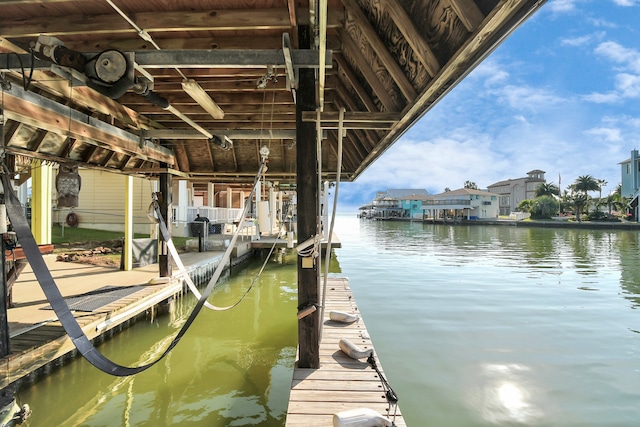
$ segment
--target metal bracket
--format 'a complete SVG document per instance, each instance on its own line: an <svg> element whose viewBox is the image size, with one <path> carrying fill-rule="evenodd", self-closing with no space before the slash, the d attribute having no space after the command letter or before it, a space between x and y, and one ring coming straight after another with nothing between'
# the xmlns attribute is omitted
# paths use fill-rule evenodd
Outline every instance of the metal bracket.
<svg viewBox="0 0 640 427"><path fill-rule="evenodd" d="M285 32L282 35L283 52L287 77L287 89L291 91L293 96L294 103L296 103L296 90L298 87L298 80L296 70L295 71L291 51L291 43L289 34Z"/></svg>

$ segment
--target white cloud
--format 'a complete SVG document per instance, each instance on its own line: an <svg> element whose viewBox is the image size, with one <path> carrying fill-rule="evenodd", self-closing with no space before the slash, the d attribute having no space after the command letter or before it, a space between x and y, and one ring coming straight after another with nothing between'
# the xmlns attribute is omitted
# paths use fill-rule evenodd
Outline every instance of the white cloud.
<svg viewBox="0 0 640 427"><path fill-rule="evenodd" d="M613 0L613 1L616 5L625 7L634 6L638 3L637 0Z"/></svg>
<svg viewBox="0 0 640 427"><path fill-rule="evenodd" d="M590 35L585 35L587 36L576 37L572 38L562 39L560 43L565 46L583 46L587 44L592 40L592 36Z"/></svg>
<svg viewBox="0 0 640 427"><path fill-rule="evenodd" d="M613 104L618 102L621 100L621 96L616 92L610 92L606 93L594 93L587 95L583 96L583 100L597 104Z"/></svg>
<svg viewBox="0 0 640 427"><path fill-rule="evenodd" d="M595 53L620 65L623 69L637 73L640 73L640 52L635 49L626 48L618 43L609 41L611 42L604 42L598 45L595 50Z"/></svg>
<svg viewBox="0 0 640 427"><path fill-rule="evenodd" d="M636 98L640 97L640 75L634 75L626 73L621 73L616 76L616 87L624 97L629 98Z"/></svg>
<svg viewBox="0 0 640 427"><path fill-rule="evenodd" d="M586 131L585 134L593 136L597 138L601 138L605 142L622 142L623 140L620 129L616 128L599 127L597 128L593 128Z"/></svg>
<svg viewBox="0 0 640 427"><path fill-rule="evenodd" d="M544 89L527 86L506 85L492 91L492 94L497 95L501 101L505 102L512 108L516 110L534 111L559 105L564 104L566 100Z"/></svg>
<svg viewBox="0 0 640 427"><path fill-rule="evenodd" d="M557 13L573 11L576 7L576 3L580 0L554 0L548 3L548 8L553 12Z"/></svg>

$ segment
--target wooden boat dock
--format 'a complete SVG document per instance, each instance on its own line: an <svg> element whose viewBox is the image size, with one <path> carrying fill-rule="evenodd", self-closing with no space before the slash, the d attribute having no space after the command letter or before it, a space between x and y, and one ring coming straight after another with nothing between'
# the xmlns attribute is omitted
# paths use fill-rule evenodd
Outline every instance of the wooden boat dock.
<svg viewBox="0 0 640 427"><path fill-rule="evenodd" d="M387 402L382 382L373 368L364 360L356 360L349 357L339 349L339 341L344 337L362 349L374 348L362 318L350 325L329 320L331 310L360 314L347 278L331 278L328 282L320 350L320 369L302 369L295 366L285 427L312 426L320 427L333 425L333 415L338 412L361 408L369 408L393 421L394 408ZM395 408L395 425L399 427L406 425L399 408ZM382 371L380 363L376 358L378 369Z"/></svg>

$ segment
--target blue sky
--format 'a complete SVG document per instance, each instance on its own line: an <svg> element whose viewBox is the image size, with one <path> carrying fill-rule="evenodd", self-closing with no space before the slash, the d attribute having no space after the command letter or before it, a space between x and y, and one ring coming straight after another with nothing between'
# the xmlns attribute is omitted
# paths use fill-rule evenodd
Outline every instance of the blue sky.
<svg viewBox="0 0 640 427"><path fill-rule="evenodd" d="M538 168L546 171L546 181L558 183L559 174L563 190L583 174L608 181L602 194L608 194L620 181L620 162L629 157L631 149L640 148L640 0L549 0L540 10L520 27L481 64L353 183L340 183L338 210L356 212L359 205L373 199L375 192L391 188L421 188L439 194L446 187L453 189L461 188L466 180L474 181L481 189L501 180L525 176L528 171Z"/></svg>

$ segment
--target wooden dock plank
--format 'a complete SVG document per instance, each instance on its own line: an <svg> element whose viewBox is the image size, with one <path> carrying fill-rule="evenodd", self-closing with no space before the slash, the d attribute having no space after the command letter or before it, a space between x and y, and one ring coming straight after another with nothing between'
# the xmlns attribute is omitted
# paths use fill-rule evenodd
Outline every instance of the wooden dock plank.
<svg viewBox="0 0 640 427"><path fill-rule="evenodd" d="M362 349L374 348L363 320L348 324L332 321L329 317L332 310L358 314L357 306L349 287L347 278L331 278L328 283L320 351L320 368L316 370L295 368L293 378L285 427L310 426L333 426L333 414L351 409L369 408L392 420L395 411L395 426L406 426L399 409L389 405L386 399L383 385L376 371L364 360L353 360L339 349L339 339L346 338ZM379 362L377 361L379 371L384 374Z"/></svg>

